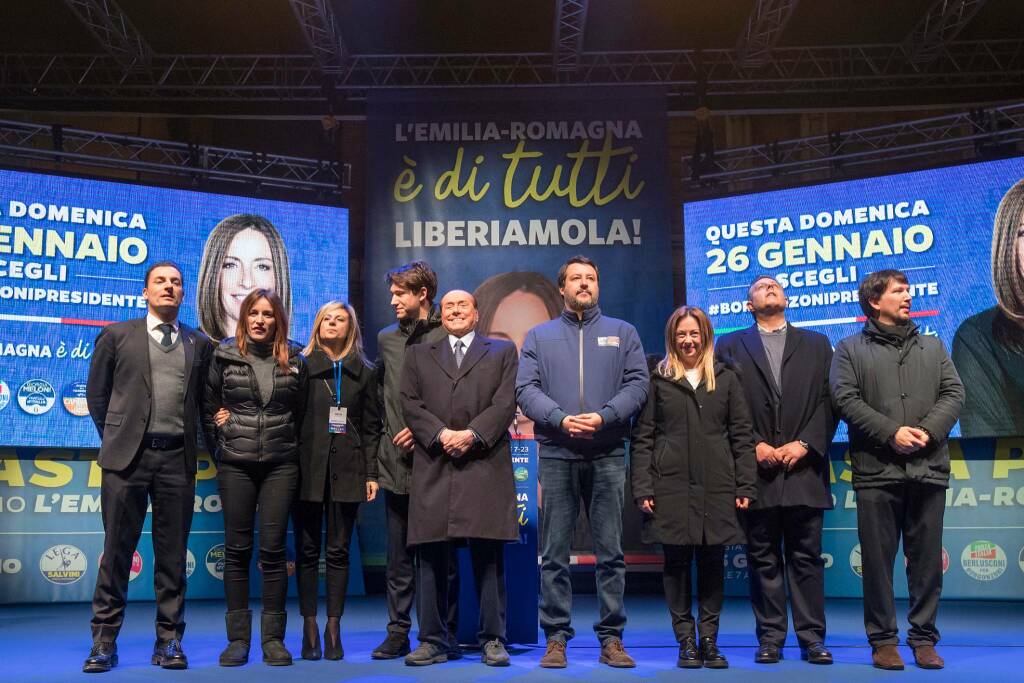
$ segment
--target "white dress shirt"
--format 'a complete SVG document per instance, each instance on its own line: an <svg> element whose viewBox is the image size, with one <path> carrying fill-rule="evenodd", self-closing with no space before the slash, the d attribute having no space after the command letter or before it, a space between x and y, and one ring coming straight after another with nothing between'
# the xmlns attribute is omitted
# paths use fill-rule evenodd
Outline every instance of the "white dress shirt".
<svg viewBox="0 0 1024 683"><path fill-rule="evenodd" d="M165 323L150 312L147 315L147 329L150 335L157 343L161 343L164 335L163 331L158 327ZM176 318L169 323L173 326L173 330L171 334L171 341L172 345L177 341L180 331L179 320Z"/></svg>
<svg viewBox="0 0 1024 683"><path fill-rule="evenodd" d="M456 343L461 340L463 343L463 353L465 354L468 350L475 336L475 330L472 330L460 338L449 333L448 337L449 344L454 356Z"/></svg>

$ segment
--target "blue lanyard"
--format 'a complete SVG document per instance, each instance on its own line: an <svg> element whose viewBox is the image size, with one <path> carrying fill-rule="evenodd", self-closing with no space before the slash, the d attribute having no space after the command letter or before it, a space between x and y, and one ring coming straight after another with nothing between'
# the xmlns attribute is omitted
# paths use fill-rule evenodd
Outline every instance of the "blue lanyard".
<svg viewBox="0 0 1024 683"><path fill-rule="evenodd" d="M335 388L335 398L339 408L341 404L342 370L342 361L333 361L333 369Z"/></svg>

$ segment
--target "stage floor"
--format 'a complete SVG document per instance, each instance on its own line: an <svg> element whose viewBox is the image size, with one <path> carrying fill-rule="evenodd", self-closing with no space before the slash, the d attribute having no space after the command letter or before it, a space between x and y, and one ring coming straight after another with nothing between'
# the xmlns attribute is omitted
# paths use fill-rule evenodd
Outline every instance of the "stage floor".
<svg viewBox="0 0 1024 683"><path fill-rule="evenodd" d="M252 660L246 667L227 669L217 666L217 657L225 642L221 601L193 601L187 607L188 629L183 644L192 664L188 672L165 671L148 664L153 642L153 606L149 603L131 603L119 644L120 665L110 673L98 677L79 673L89 649L89 605L81 604L0 607L0 681L51 683L71 680L227 682L300 681L307 683L344 680L387 682L411 680L458 681L646 680L783 681L858 681L889 680L966 681L993 683L1024 680L1024 603L944 602L938 623L944 636L939 648L947 663L944 671L922 671L913 666L910 649L900 648L909 666L903 673L873 670L862 628L861 603L856 600L832 600L829 604L829 644L837 663L830 667L815 667L799 660L799 650L791 636L782 664L760 666L752 662L756 642L749 603L738 598L727 601L719 642L732 667L725 671L698 670L686 671L675 668L676 650L663 601L655 595L627 596L629 620L624 643L639 665L633 670L615 670L598 663L599 647L591 629L598 608L594 596L577 597L573 619L579 633L569 646L569 668L557 672L538 668L543 646L511 646L512 665L504 669L486 668L472 652L460 661L422 668L405 667L401 660L380 662L371 660L368 653L384 637L385 609L382 595L354 598L348 603L342 633L347 658L340 662L297 660L293 667L268 667L261 663L258 641L253 643ZM297 657L301 638L297 604L290 603L287 645ZM898 603L899 614L906 614L906 602Z"/></svg>

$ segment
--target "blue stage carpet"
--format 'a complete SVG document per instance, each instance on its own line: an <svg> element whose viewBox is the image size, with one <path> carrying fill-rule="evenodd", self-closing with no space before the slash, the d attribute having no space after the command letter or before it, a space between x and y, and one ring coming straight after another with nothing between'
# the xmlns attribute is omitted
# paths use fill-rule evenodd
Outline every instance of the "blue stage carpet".
<svg viewBox="0 0 1024 683"><path fill-rule="evenodd" d="M903 673L873 670L862 630L860 601L831 600L828 609L830 646L837 660L833 667L814 667L799 660L799 651L791 637L785 652L786 659L778 665L755 665L752 660L755 643L750 607L744 600L730 600L723 615L720 643L732 667L725 671L675 669L676 651L663 601L655 596L627 596L629 622L624 643L640 665L633 670L614 670L597 663L599 648L590 628L598 610L593 596L581 596L576 601L574 622L580 634L569 644L569 668L561 671L542 670L536 666L544 649L540 646L512 646L512 667L501 669L485 668L471 652L463 660L419 669L404 666L401 660L376 662L368 654L384 635L385 609L381 595L350 599L342 625L346 660L339 662L297 660L293 667L268 667L261 663L256 619L251 663L238 669L221 669L215 661L225 643L222 602L190 601L184 646L192 664L189 672L165 671L148 664L153 642L153 605L146 603L130 603L126 623L119 642L120 665L111 673L90 676L79 672L89 649L89 605L80 604L0 607L0 681L52 683L71 680L224 682L241 681L248 683L299 681L306 683L345 680L384 682L416 680L446 681L619 681L630 680L785 681L960 681L992 683L1024 680L1024 603L948 602L941 606L939 624L944 637L939 649L948 664L944 671L922 671L913 666L910 649L900 648L909 665ZM299 652L301 621L295 603L291 604L287 644L295 656ZM907 613L904 601L898 607L900 615Z"/></svg>

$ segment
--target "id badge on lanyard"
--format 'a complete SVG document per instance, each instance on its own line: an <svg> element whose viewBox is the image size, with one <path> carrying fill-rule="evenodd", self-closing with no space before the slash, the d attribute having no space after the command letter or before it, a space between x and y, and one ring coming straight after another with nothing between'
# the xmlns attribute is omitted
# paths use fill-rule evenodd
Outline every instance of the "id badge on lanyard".
<svg viewBox="0 0 1024 683"><path fill-rule="evenodd" d="M334 361L334 378L335 390L332 396L336 404L331 406L328 417L328 432L332 434L347 434L347 407L340 406L341 401L342 369L340 361Z"/></svg>

